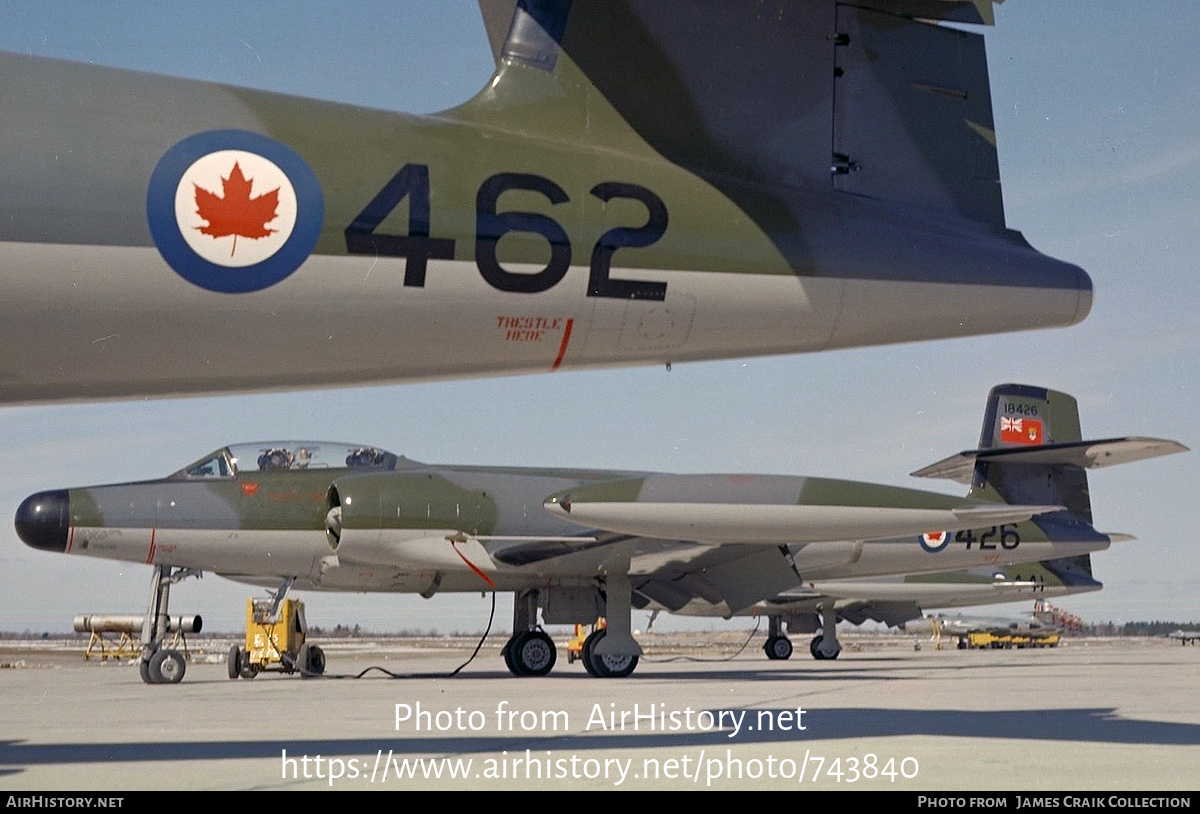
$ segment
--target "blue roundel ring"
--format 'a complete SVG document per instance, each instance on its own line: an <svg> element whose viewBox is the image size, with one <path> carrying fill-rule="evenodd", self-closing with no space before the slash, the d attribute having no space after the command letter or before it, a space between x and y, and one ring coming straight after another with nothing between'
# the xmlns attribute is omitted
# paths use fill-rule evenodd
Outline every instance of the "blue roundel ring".
<svg viewBox="0 0 1200 814"><path fill-rule="evenodd" d="M160 253L173 270L193 284L211 291L227 293L242 293L260 290L280 282L294 272L310 255L320 235L324 214L323 195L316 176L301 157L285 145L259 134L238 130L214 130L193 135L177 143L163 155L151 176L147 194L147 218L151 234ZM277 252L263 261L246 267L232 268L217 265L201 257L188 245L181 232L175 215L175 196L180 180L189 167L204 156L222 150L241 150L257 154L271 161L286 174L294 189L297 201L297 215L292 233Z"/></svg>
<svg viewBox="0 0 1200 814"><path fill-rule="evenodd" d="M947 547L951 539L951 532L944 532L945 537L941 544L935 546L927 543L924 535L918 536L918 542L923 550L930 553L936 553L941 551Z"/></svg>

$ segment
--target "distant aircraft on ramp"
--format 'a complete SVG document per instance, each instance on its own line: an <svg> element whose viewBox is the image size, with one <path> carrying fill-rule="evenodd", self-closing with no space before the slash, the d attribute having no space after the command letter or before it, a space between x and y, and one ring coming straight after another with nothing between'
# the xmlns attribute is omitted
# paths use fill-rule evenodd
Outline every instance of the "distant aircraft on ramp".
<svg viewBox="0 0 1200 814"><path fill-rule="evenodd" d="M858 626L870 620L911 630L913 621L923 619L929 610L1004 603L1033 597L1038 600L1100 590L1104 585L1093 578L1089 553L1035 563L1025 562L942 572L903 574L863 579L836 579L812 581L758 604L738 615L766 616L769 626L764 651L770 660L790 658L794 650L788 634L812 633L809 652L816 660L836 659L841 651L836 625L843 620ZM696 600L676 613L706 616L727 615L727 610ZM952 636L956 631L953 620L941 631Z"/></svg>

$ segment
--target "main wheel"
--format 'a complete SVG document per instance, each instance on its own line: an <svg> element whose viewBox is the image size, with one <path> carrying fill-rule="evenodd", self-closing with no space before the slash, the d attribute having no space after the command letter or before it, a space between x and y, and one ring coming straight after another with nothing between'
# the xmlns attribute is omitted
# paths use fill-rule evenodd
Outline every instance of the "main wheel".
<svg viewBox="0 0 1200 814"><path fill-rule="evenodd" d="M186 669L186 663L182 655L177 651L170 649L161 649L154 654L150 661L150 672L152 676L157 674L160 683L174 684L180 682L184 676Z"/></svg>
<svg viewBox="0 0 1200 814"><path fill-rule="evenodd" d="M237 645L232 645L227 655L227 672L229 679L236 680L240 674L241 648Z"/></svg>
<svg viewBox="0 0 1200 814"><path fill-rule="evenodd" d="M594 632L585 640L582 652L582 658L585 668L590 675L597 677L625 677L631 675L638 663L639 656L619 656L595 654L595 647L605 636L607 630L601 629Z"/></svg>
<svg viewBox="0 0 1200 814"><path fill-rule="evenodd" d="M509 647L512 662L520 669L519 675L540 676L548 674L556 663L557 653L553 642L547 634L540 630L521 633Z"/></svg>
<svg viewBox="0 0 1200 814"><path fill-rule="evenodd" d="M788 638L784 636L777 636L773 637L769 637L762 647L768 659L773 660L785 660L789 659L793 652L793 648L792 644Z"/></svg>

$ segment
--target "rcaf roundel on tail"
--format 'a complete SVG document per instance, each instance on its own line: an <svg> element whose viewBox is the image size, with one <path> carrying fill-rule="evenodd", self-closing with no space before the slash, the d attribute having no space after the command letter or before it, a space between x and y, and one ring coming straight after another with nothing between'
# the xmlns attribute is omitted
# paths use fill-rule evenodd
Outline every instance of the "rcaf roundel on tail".
<svg viewBox="0 0 1200 814"><path fill-rule="evenodd" d="M281 281L295 271L310 254L320 234L324 214L323 197L315 175L301 157L285 145L264 136L244 131L221 130L196 134L177 143L161 158L151 178L147 195L147 218L156 246L171 268L195 285L217 292L236 293L260 290Z"/></svg>

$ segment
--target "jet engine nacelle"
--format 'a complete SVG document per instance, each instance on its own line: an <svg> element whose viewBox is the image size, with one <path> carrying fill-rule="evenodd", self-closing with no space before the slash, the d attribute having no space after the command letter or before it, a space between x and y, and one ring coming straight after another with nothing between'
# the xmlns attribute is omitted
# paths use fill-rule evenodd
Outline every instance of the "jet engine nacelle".
<svg viewBox="0 0 1200 814"><path fill-rule="evenodd" d="M476 570L493 571L497 568L487 551L473 535L478 526L470 521L477 513L463 508L475 509L476 500L450 500L457 496L436 490L439 498L436 508L429 489L409 490L405 486L427 486L432 477L388 473L344 478L334 483L327 492L325 525L327 541L341 564L356 563L444 571ZM455 523L449 522L452 504ZM482 493L464 492L468 498Z"/></svg>

